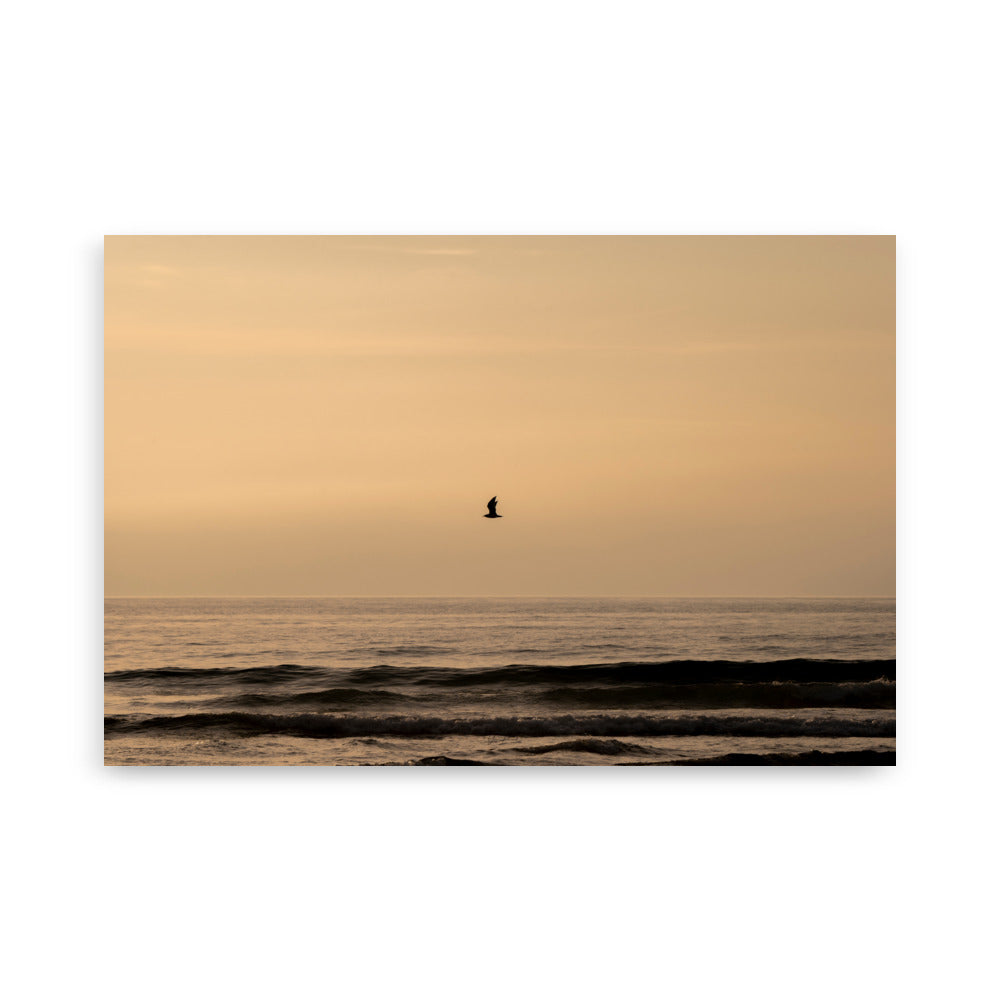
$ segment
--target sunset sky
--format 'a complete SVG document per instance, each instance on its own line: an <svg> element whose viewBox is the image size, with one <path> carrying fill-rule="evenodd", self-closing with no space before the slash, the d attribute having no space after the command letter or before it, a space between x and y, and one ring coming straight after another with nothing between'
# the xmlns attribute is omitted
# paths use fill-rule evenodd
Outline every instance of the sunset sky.
<svg viewBox="0 0 1000 1000"><path fill-rule="evenodd" d="M353 594L892 595L895 590L895 314L893 237L108 237L106 244L106 592L110 595L294 595ZM494 493L503 521L482 518Z"/></svg>

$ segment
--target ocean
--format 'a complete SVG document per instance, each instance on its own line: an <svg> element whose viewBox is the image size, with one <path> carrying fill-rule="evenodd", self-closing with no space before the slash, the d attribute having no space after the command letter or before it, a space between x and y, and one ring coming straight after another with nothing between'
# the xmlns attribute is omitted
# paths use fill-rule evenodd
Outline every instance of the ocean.
<svg viewBox="0 0 1000 1000"><path fill-rule="evenodd" d="M105 609L105 763L111 765L742 765L891 764L895 762L895 603L894 599L436 598L108 598Z"/></svg>

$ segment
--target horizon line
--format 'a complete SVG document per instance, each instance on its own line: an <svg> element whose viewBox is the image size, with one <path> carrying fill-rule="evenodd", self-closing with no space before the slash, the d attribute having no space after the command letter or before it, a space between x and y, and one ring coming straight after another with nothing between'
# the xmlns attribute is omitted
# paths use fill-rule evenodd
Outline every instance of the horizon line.
<svg viewBox="0 0 1000 1000"><path fill-rule="evenodd" d="M617 594L613 593L587 594L542 594L534 593L512 594L355 594L338 593L332 594L104 594L104 600L139 599L284 599L371 598L375 599L394 598L421 599L446 598L547 598L558 599L577 598L581 599L613 597L639 599L657 598L678 599L743 599L747 600L814 599L896 599L897 594L708 594Z"/></svg>

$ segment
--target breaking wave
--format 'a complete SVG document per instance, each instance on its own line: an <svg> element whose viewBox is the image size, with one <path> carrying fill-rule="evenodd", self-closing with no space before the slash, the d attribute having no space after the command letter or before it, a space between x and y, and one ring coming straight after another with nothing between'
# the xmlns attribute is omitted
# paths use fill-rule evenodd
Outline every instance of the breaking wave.
<svg viewBox="0 0 1000 1000"><path fill-rule="evenodd" d="M329 674L328 668L293 664L280 664L275 666L257 667L210 667L198 668L174 667L116 670L105 673L105 683L128 683L161 685L166 681L172 686L216 684L220 683L281 684L299 680L323 677Z"/></svg>
<svg viewBox="0 0 1000 1000"><path fill-rule="evenodd" d="M697 706L702 707L757 707L788 708L836 706L841 707L890 709L895 707L895 681L883 677L872 681L848 682L732 682L570 688L560 687L541 691L535 697L540 701L585 707L623 708Z"/></svg>
<svg viewBox="0 0 1000 1000"><path fill-rule="evenodd" d="M625 742L615 739L581 738L542 746L537 745L512 748L512 752L530 755L540 755L566 752L589 753L604 756L642 756L656 752L639 744Z"/></svg>
<svg viewBox="0 0 1000 1000"><path fill-rule="evenodd" d="M701 736L804 736L827 737L894 737L895 721L892 717L848 718L831 717L811 718L770 715L755 716L694 714L678 717L603 715L576 716L448 718L433 716L378 715L374 716L315 714L287 715L243 712L214 713L209 712L174 716L110 716L105 718L105 733L148 732L196 732L215 730L238 736L278 735L317 738L385 736L412 737L501 735L527 737L562 736L602 737Z"/></svg>
<svg viewBox="0 0 1000 1000"><path fill-rule="evenodd" d="M492 685L648 683L653 682L680 684L775 682L839 682L895 679L895 659L835 660L801 658L770 661L686 660L557 665L516 664L478 668L377 665L360 668L326 667L289 664L261 667L174 667L109 671L105 678L110 682L150 681L201 682L230 680L262 684L326 676L339 676L351 684L471 686Z"/></svg>
<svg viewBox="0 0 1000 1000"><path fill-rule="evenodd" d="M784 708L829 707L887 709L895 707L895 660L817 660L796 659L766 662L694 661L630 662L558 666L526 664L484 668L402 667L385 663L363 668L282 664L264 667L230 667L131 669L107 672L108 685L146 690L162 690L183 698L185 692L220 696L209 705L220 708L262 708L306 710L310 707L398 707L417 701L503 700L545 708L629 710L640 711L657 708Z"/></svg>

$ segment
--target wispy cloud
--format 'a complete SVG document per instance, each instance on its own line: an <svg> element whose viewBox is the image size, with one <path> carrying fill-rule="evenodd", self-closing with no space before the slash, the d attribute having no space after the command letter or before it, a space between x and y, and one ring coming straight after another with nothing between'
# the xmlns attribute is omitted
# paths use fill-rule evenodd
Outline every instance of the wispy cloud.
<svg viewBox="0 0 1000 1000"><path fill-rule="evenodd" d="M407 245L407 241L402 238L384 238L374 242L365 244L362 249L382 254L402 256L439 257L465 257L476 256L480 254L480 248L459 245L453 246L433 246Z"/></svg>
<svg viewBox="0 0 1000 1000"><path fill-rule="evenodd" d="M381 245L371 247L378 252L382 253L402 256L456 258L475 256L481 252L477 249L466 247L426 248L402 247L387 245Z"/></svg>
<svg viewBox="0 0 1000 1000"><path fill-rule="evenodd" d="M158 264L142 264L133 273L138 284L148 287L160 287L167 281L180 273L178 269Z"/></svg>
<svg viewBox="0 0 1000 1000"><path fill-rule="evenodd" d="M477 255L480 251L470 248L442 248L438 249L420 249L404 250L398 251L402 253L421 256L470 256Z"/></svg>

